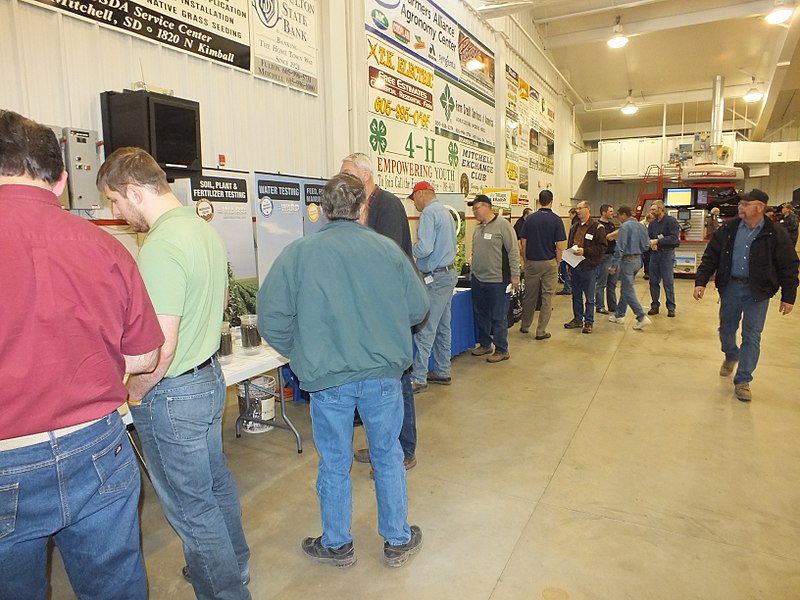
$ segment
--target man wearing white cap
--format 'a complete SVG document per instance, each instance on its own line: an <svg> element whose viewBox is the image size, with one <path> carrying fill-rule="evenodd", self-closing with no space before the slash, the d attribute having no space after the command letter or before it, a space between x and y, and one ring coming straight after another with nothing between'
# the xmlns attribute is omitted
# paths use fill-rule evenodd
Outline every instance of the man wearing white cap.
<svg viewBox="0 0 800 600"><path fill-rule="evenodd" d="M781 288L779 311L786 316L792 311L798 287L798 257L789 237L784 229L763 216L769 199L766 193L754 189L740 197L737 217L728 220L716 231L705 252L697 272L693 295L696 300L702 299L709 280L716 273L715 282L720 295L720 323L719 332L722 351L726 355L719 372L721 376L728 376L736 369L734 377L734 389L737 399L744 402L752 400L750 383L759 358L761 333L765 323L770 298ZM737 331L742 322L742 344L737 346Z"/></svg>
<svg viewBox="0 0 800 600"><path fill-rule="evenodd" d="M449 385L451 381L451 305L452 293L457 281L457 274L453 263L456 253L456 233L453 220L448 210L437 201L434 187L427 180L416 183L409 197L420 214L416 243L411 247L430 300L430 311L427 319L414 337L416 349L411 375L414 394L424 392L430 383ZM428 374L428 363L433 353L433 370Z"/></svg>

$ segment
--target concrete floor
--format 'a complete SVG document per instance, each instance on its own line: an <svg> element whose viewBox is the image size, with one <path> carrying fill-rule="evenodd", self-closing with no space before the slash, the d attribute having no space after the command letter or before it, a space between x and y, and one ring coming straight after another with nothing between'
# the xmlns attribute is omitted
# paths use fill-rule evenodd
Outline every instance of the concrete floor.
<svg viewBox="0 0 800 600"><path fill-rule="evenodd" d="M377 534L374 489L367 465L354 463L354 536L359 563L347 571L316 564L301 555L300 539L320 533L315 483L317 457L311 439L307 405L291 404L291 415L303 435L307 450L298 456L291 433L280 430L236 439L232 431L237 408L234 390L229 391L225 448L242 497L244 524L252 550L250 589L254 599L457 599L461 600L800 599L800 408L797 397L800 375L796 342L800 328L800 312L782 318L773 299L762 341L762 356L752 388L755 401L747 405L734 399L732 380L717 375L722 358L717 341L717 293L712 289L700 304L691 299L692 281L679 279L677 286L678 319L656 316L650 329L633 331L631 314L624 326L599 317L592 336L562 329L572 312L569 297L555 297L550 340L538 342L514 329L510 332L511 360L494 365L465 353L453 361L453 386L434 386L417 397L419 465L408 473L410 522L422 526L425 541L421 552L399 570L382 564L382 541ZM183 561L180 543L164 519L149 483L144 486L142 518L143 541L152 599L192 599L192 588L179 576ZM57 555L53 559L52 599L73 599ZM639 299L649 300L645 282L638 281ZM363 430L356 430L356 446L363 447Z"/></svg>

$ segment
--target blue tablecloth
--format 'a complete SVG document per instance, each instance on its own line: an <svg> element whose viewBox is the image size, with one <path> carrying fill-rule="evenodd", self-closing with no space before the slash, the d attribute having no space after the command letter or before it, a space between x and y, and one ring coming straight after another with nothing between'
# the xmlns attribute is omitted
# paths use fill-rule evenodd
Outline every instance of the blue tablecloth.
<svg viewBox="0 0 800 600"><path fill-rule="evenodd" d="M457 288L452 298L451 311L451 356L454 357L464 352L473 348L477 342L477 334L474 320L471 293L471 289L465 288L461 289Z"/></svg>

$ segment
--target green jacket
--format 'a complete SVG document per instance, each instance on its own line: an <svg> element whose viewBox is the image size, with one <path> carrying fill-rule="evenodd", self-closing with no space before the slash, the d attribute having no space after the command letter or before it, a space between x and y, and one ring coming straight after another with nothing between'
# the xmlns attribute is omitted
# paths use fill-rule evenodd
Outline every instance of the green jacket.
<svg viewBox="0 0 800 600"><path fill-rule="evenodd" d="M311 392L356 381L380 378L399 378L413 360L411 327L425 319L429 306L427 293L412 264L396 243L364 226L350 221L333 221L315 234L293 242L276 259L257 293L258 330L269 344L288 359L304 390Z"/></svg>

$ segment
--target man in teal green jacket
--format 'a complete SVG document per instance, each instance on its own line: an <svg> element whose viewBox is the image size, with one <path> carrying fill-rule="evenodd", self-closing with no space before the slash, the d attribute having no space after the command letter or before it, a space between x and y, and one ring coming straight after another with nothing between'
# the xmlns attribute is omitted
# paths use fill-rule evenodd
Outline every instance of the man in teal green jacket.
<svg viewBox="0 0 800 600"><path fill-rule="evenodd" d="M322 537L304 539L302 549L310 558L340 567L350 567L356 560L350 529L352 516L352 487L349 473L352 462L353 415L357 406L365 427L374 471L378 509L378 529L384 540L384 561L390 566L401 566L422 544L421 528L407 523L407 494L403 453L398 439L404 413L400 377L412 362L412 340L410 328L423 320L428 310L428 296L410 261L396 243L362 224L366 214L365 193L361 180L344 172L333 177L324 188L320 206L330 223L315 235L298 240L287 247L276 260L258 292L257 305L259 331L272 346L288 359L303 388L311 393L312 432L320 458L317 483L323 531Z"/></svg>

